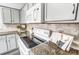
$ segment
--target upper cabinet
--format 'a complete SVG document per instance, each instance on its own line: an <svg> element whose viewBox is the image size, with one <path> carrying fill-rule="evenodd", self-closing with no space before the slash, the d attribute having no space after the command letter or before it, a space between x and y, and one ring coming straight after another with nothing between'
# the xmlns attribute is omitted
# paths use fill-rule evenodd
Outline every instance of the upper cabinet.
<svg viewBox="0 0 79 59"><path fill-rule="evenodd" d="M18 10L16 9L11 9L12 19L12 23L19 23L19 15L20 15Z"/></svg>
<svg viewBox="0 0 79 59"><path fill-rule="evenodd" d="M11 13L10 8L3 8L2 10L3 18L3 22L6 23L11 23Z"/></svg>
<svg viewBox="0 0 79 59"><path fill-rule="evenodd" d="M44 16L43 9L43 4L38 4L34 7L33 12L33 19L34 23L39 23L43 21L44 20L43 17Z"/></svg>
<svg viewBox="0 0 79 59"><path fill-rule="evenodd" d="M27 9L25 19L26 21L24 22L29 23L42 23L45 22L43 23L51 22L49 23L54 22L58 22L63 21L68 22L72 22L76 21L77 13L77 3L40 3L34 4L34 5L29 3L28 5L27 3Z"/></svg>
<svg viewBox="0 0 79 59"><path fill-rule="evenodd" d="M29 10L27 14L26 12L26 23L33 23L33 11L31 11Z"/></svg>
<svg viewBox="0 0 79 59"><path fill-rule="evenodd" d="M23 5L25 6L20 10L20 23L26 23L26 14L27 8L27 4Z"/></svg>
<svg viewBox="0 0 79 59"><path fill-rule="evenodd" d="M17 48L16 38L15 34L9 34L11 35L7 35L7 41L8 49L9 51Z"/></svg>
<svg viewBox="0 0 79 59"><path fill-rule="evenodd" d="M28 11L27 9L26 16L27 23L41 23L43 19L43 13L44 15L43 10L43 4L34 4Z"/></svg>
<svg viewBox="0 0 79 59"><path fill-rule="evenodd" d="M22 9L20 10L11 8L3 7L2 10L3 22L6 23L14 24L17 23L22 23L20 24L25 23L47 23L58 22L62 22L63 21L67 23L70 22L79 22L78 20L79 16L78 17L79 12L78 9L79 11L78 7L79 9L78 3L26 3Z"/></svg>
<svg viewBox="0 0 79 59"><path fill-rule="evenodd" d="M71 20L75 20L76 8L77 4L67 3L49 3L45 4L45 21L54 21L63 20L61 21L65 20L69 20L67 21Z"/></svg>
<svg viewBox="0 0 79 59"><path fill-rule="evenodd" d="M36 3L26 3L22 9L20 11L20 23L33 23L34 22L33 19L33 15L34 13L33 12L35 4Z"/></svg>
<svg viewBox="0 0 79 59"><path fill-rule="evenodd" d="M27 10L28 10L32 7L36 5L36 3L27 3Z"/></svg>
<svg viewBox="0 0 79 59"><path fill-rule="evenodd" d="M19 11L18 9L14 9L3 7L2 9L3 21L5 23L11 23L9 24L15 23L19 23L19 14L20 16Z"/></svg>
<svg viewBox="0 0 79 59"><path fill-rule="evenodd" d="M6 40L6 36L0 36L0 54L5 53L7 50L7 45Z"/></svg>

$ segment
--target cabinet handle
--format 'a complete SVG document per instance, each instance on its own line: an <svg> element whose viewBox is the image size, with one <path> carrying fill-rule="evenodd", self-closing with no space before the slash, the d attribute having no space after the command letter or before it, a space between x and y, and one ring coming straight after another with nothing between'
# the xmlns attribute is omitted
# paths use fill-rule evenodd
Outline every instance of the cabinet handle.
<svg viewBox="0 0 79 59"><path fill-rule="evenodd" d="M74 9L73 10L72 12L74 15L75 11L75 4L73 4Z"/></svg>
<svg viewBox="0 0 79 59"><path fill-rule="evenodd" d="M6 42L7 50L8 52L8 46L7 39L6 37Z"/></svg>
<svg viewBox="0 0 79 59"><path fill-rule="evenodd" d="M9 42L10 45L10 39L8 40ZM11 44L10 47L11 49Z"/></svg>
<svg viewBox="0 0 79 59"><path fill-rule="evenodd" d="M39 10L39 8L36 9Z"/></svg>
<svg viewBox="0 0 79 59"><path fill-rule="evenodd" d="M34 9L33 14L34 22L35 20L35 14L34 16L36 9Z"/></svg>

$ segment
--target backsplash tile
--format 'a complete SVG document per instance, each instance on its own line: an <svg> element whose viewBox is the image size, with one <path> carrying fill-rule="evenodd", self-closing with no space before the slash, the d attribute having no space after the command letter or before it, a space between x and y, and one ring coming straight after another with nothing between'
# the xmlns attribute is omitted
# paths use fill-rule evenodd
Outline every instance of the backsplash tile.
<svg viewBox="0 0 79 59"><path fill-rule="evenodd" d="M44 29L48 29L54 31L59 31L57 32L61 31L67 34L70 34L75 36L75 39L79 39L79 24L27 24L27 30L30 31L31 31L32 27L43 28Z"/></svg>

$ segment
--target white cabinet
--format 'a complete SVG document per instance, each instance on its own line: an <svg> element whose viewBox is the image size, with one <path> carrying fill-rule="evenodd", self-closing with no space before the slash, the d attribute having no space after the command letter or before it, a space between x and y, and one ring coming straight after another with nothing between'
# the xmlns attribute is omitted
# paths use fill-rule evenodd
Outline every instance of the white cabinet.
<svg viewBox="0 0 79 59"><path fill-rule="evenodd" d="M3 22L6 23L11 23L9 24L15 23L19 23L19 14L20 16L19 11L18 9L14 9L3 7L2 10L3 18Z"/></svg>
<svg viewBox="0 0 79 59"><path fill-rule="evenodd" d="M26 23L41 23L41 22L43 18L43 10L42 12L43 8L43 5L39 3L37 4L36 4L32 7L26 12Z"/></svg>
<svg viewBox="0 0 79 59"><path fill-rule="evenodd" d="M7 38L8 50L11 50L17 48L16 39L15 34L10 34L12 35L7 35Z"/></svg>
<svg viewBox="0 0 79 59"><path fill-rule="evenodd" d="M21 20L20 18L20 23L41 23L41 21L43 17L42 15L43 15L42 11L43 7L42 9L43 5L39 3L38 4L32 3L28 3L30 4L26 4L22 9L20 12Z"/></svg>
<svg viewBox="0 0 79 59"><path fill-rule="evenodd" d="M26 13L26 23L32 23L33 21L33 8L29 9Z"/></svg>
<svg viewBox="0 0 79 59"><path fill-rule="evenodd" d="M19 10L15 9L11 9L12 19L12 23L19 23L19 17L20 13L19 15Z"/></svg>
<svg viewBox="0 0 79 59"><path fill-rule="evenodd" d="M26 23L27 19L26 18L26 14L27 8L27 4L23 5L25 6L20 10L20 23Z"/></svg>
<svg viewBox="0 0 79 59"><path fill-rule="evenodd" d="M43 7L42 9L43 5L41 4L37 4L34 6L33 13L33 22L36 23L41 23L43 19Z"/></svg>
<svg viewBox="0 0 79 59"><path fill-rule="evenodd" d="M66 3L49 3L45 4L45 21L50 21L63 20L75 20L75 19L76 5L78 4Z"/></svg>
<svg viewBox="0 0 79 59"><path fill-rule="evenodd" d="M0 36L0 54L5 53L7 51L7 47L6 36Z"/></svg>
<svg viewBox="0 0 79 59"><path fill-rule="evenodd" d="M37 3L27 3L27 10L28 10L36 4Z"/></svg>
<svg viewBox="0 0 79 59"><path fill-rule="evenodd" d="M10 8L4 8L3 6L2 10L3 18L3 22L6 23L11 23L11 12Z"/></svg>
<svg viewBox="0 0 79 59"><path fill-rule="evenodd" d="M33 23L33 12L31 11L27 13L26 18L26 23Z"/></svg>

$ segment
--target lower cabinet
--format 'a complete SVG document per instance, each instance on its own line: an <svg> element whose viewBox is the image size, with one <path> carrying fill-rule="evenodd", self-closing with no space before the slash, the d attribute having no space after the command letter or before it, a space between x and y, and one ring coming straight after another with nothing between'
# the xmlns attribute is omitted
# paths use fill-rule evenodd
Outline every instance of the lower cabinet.
<svg viewBox="0 0 79 59"><path fill-rule="evenodd" d="M7 47L6 36L0 36L0 54L3 53L5 53L7 51Z"/></svg>
<svg viewBox="0 0 79 59"><path fill-rule="evenodd" d="M15 49L19 48L17 46L17 39L18 39L16 35L17 34L8 34L10 35L6 35L0 36L0 54L3 54L10 51L14 49Z"/></svg>
<svg viewBox="0 0 79 59"><path fill-rule="evenodd" d="M15 49L17 46L16 42L16 38L15 34L10 34L12 35L7 35L7 39L8 49L9 50Z"/></svg>
<svg viewBox="0 0 79 59"><path fill-rule="evenodd" d="M5 54L5 53L15 49L19 48L21 56L22 55L29 55L30 53L30 49L26 47L22 40L20 39L19 35L15 34L10 34L6 35L0 36L0 54Z"/></svg>

